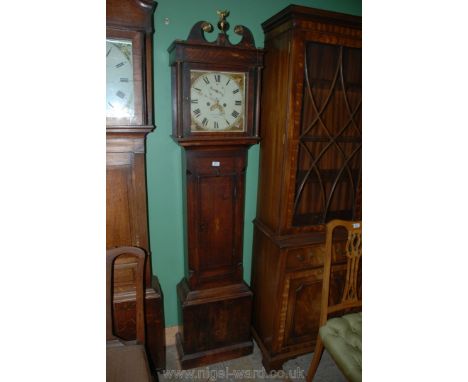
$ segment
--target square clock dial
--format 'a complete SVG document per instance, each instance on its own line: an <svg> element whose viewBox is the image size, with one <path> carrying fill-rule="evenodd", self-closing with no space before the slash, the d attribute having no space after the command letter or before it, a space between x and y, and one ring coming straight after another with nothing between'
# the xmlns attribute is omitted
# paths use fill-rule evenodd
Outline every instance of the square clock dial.
<svg viewBox="0 0 468 382"><path fill-rule="evenodd" d="M206 71L190 70L190 100L191 122L191 132L245 132L245 113L246 115L245 97L246 73L214 71Z"/></svg>
<svg viewBox="0 0 468 382"><path fill-rule="evenodd" d="M106 116L112 118L119 118L131 119L135 116L133 65L132 54L132 41L128 40L106 39Z"/></svg>

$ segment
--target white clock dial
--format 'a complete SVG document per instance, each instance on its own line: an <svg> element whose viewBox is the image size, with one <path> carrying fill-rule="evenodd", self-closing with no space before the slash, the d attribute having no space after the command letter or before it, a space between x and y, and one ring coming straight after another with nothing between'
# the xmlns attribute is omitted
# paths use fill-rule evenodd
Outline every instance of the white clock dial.
<svg viewBox="0 0 468 382"><path fill-rule="evenodd" d="M191 131L245 131L245 73L223 72L213 72L197 71L193 70L191 74L190 103L191 115Z"/></svg>
<svg viewBox="0 0 468 382"><path fill-rule="evenodd" d="M122 40L106 39L106 80L107 84L106 101L106 116L112 118L125 118L132 119L135 113L134 96L133 64L132 57L132 42L129 40Z"/></svg>

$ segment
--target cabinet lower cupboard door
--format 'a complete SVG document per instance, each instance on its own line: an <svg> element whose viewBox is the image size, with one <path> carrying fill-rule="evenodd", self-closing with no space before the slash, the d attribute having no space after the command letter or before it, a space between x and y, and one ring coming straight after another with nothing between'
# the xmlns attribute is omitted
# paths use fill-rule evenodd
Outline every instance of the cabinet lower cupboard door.
<svg viewBox="0 0 468 382"><path fill-rule="evenodd" d="M281 341L283 349L284 348L306 342L315 343L316 339L316 334L319 328L319 323L320 305L322 286L322 268L315 269L292 273L286 275L283 287L283 296L281 318L284 323L284 336ZM342 291L344 284L345 269L344 264L336 264L333 269L331 278L333 294L330 301L334 301L340 297L339 291Z"/></svg>
<svg viewBox="0 0 468 382"><path fill-rule="evenodd" d="M283 347L299 344L305 342L315 342L314 336L318 329L318 321L309 319L319 315L319 306L313 303L320 301L322 284L321 269L309 271L301 272L287 276L284 287L284 293L285 300L283 303L286 309L285 326L285 331Z"/></svg>

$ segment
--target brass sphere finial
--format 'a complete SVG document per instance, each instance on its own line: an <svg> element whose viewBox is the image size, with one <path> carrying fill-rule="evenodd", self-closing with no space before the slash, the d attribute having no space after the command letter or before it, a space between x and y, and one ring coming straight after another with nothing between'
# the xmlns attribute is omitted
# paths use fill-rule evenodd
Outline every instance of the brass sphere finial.
<svg viewBox="0 0 468 382"><path fill-rule="evenodd" d="M208 23L209 22L205 22L202 24L202 28L204 32L211 33L213 31L213 27L212 24Z"/></svg>

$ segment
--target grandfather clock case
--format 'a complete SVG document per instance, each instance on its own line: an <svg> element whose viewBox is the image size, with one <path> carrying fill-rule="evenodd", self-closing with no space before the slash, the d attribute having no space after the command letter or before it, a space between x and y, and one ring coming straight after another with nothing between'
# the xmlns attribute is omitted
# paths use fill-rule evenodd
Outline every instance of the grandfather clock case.
<svg viewBox="0 0 468 382"><path fill-rule="evenodd" d="M262 24L265 35L265 58L262 95L260 162L257 216L254 225L254 234L251 287L254 294L253 321L252 327L254 336L263 354L263 364L267 370L280 369L283 362L298 355L313 351L318 332L322 283L324 240L324 223L336 218L348 220L361 219L361 18L354 16L298 6L289 6ZM337 298L343 285L345 260L342 237L338 236L335 242L331 289L337 291L330 298Z"/></svg>
<svg viewBox="0 0 468 382"><path fill-rule="evenodd" d="M153 117L152 36L154 32L153 25L153 16L157 3L151 0L106 0L107 85L106 162L106 245L108 249L121 246L135 246L144 249L148 255L145 267L145 303L146 345L150 367L153 373L165 368L165 344L163 298L157 277L152 274L151 259L148 236L147 200L145 170L145 143L146 135L154 130ZM132 340L136 338L135 305L135 279L136 263L130 258L116 260L114 279L114 333L125 340Z"/></svg>
<svg viewBox="0 0 468 382"><path fill-rule="evenodd" d="M173 108L173 138L182 148L185 227L186 239L186 263L185 276L177 287L182 325L182 332L177 334L177 347L182 367L186 369L242 356L252 352L253 346L250 329L252 300L252 292L243 279L243 265L242 261L245 179L248 147L258 142L257 126L259 114L258 110L263 51L255 48L252 35L248 29L242 26L236 26L233 31L242 37L238 45L231 44L226 33L228 25L225 19L227 13L220 12L219 32L217 40L211 43L205 39L204 34L213 30L212 25L202 21L194 25L186 41L177 40L168 48L172 70Z"/></svg>

